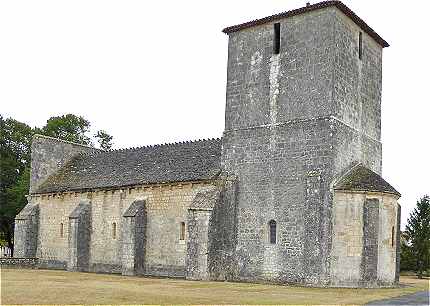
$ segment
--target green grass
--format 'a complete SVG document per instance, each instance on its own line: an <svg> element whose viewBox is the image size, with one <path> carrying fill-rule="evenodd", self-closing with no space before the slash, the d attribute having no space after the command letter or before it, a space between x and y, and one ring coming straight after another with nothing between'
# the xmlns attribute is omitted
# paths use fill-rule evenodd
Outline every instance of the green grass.
<svg viewBox="0 0 430 306"><path fill-rule="evenodd" d="M406 276L401 278L401 282L406 286L390 289L338 289L307 288L290 286L221 282L210 282L188 281L180 279L133 277L126 277L115 275L44 270L1 269L1 296L0 304L363 304L369 301L398 296L422 290L429 290L429 280L420 280Z"/></svg>

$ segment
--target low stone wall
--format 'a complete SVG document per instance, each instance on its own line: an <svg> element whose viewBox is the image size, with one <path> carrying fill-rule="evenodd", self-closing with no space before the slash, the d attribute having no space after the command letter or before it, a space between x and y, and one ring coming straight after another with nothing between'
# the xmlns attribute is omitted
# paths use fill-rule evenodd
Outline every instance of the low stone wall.
<svg viewBox="0 0 430 306"><path fill-rule="evenodd" d="M0 258L0 267L5 268L20 268L37 269L38 267L38 258Z"/></svg>

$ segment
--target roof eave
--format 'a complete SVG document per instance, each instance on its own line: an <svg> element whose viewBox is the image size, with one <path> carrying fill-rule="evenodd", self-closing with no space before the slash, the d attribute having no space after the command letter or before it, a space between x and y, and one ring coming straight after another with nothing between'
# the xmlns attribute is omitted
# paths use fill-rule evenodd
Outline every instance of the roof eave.
<svg viewBox="0 0 430 306"><path fill-rule="evenodd" d="M340 1L324 1L318 3L289 11L273 15L259 19L228 27L224 28L222 31L223 33L228 34L242 30L251 27L264 24L278 20L298 15L316 10L333 6L337 7L341 11L357 24L361 28L368 34L380 45L384 48L389 46L388 42L386 41L380 36L348 7Z"/></svg>
<svg viewBox="0 0 430 306"><path fill-rule="evenodd" d="M394 195L398 197L398 198L402 197L400 193L396 191L396 192L381 190L362 189L354 189L338 188L334 188L335 191L349 192L354 193L381 193Z"/></svg>

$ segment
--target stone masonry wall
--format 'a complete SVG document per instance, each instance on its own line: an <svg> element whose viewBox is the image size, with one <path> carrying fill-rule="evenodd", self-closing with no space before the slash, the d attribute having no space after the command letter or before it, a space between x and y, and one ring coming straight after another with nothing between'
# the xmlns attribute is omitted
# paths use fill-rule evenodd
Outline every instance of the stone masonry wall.
<svg viewBox="0 0 430 306"><path fill-rule="evenodd" d="M188 214L188 236L187 249L186 272L186 278L193 280L209 280L210 276L208 267L209 247L210 242L208 238L209 236L210 221L212 213L212 209L189 209Z"/></svg>
<svg viewBox="0 0 430 306"><path fill-rule="evenodd" d="M335 116L344 123L374 139L380 142L381 132L381 103L382 81L382 47L356 25L353 21L337 9L334 17L334 33L336 45L334 56L334 85L333 98L335 105ZM362 59L359 58L359 33L362 32Z"/></svg>
<svg viewBox="0 0 430 306"><path fill-rule="evenodd" d="M331 258L331 271L332 279L331 284L334 286L351 286L358 285L361 276L360 271L361 260L363 244L363 205L365 198L365 194L357 194L336 192L334 197L333 216L333 234Z"/></svg>
<svg viewBox="0 0 430 306"><path fill-rule="evenodd" d="M381 117L382 67L382 47L363 31L359 27L340 11L336 10L334 17L334 34L336 46L334 54L333 88L334 117L336 118L337 132L336 158L335 163L336 170L339 174L355 162L360 162L378 174L382 173ZM362 33L362 57L359 59L359 33Z"/></svg>
<svg viewBox="0 0 430 306"><path fill-rule="evenodd" d="M218 187L220 191L219 196L213 208L212 214L210 217L208 236L209 244L208 249L209 253L208 264L208 268L211 280L219 280L223 281L227 280L236 279L238 274L235 253L237 242L237 224L238 220L237 211L238 189L237 177L221 177L218 182Z"/></svg>
<svg viewBox="0 0 430 306"><path fill-rule="evenodd" d="M379 197L380 208L379 209L379 221L378 244L378 270L377 275L378 283L382 285L392 285L398 282L396 275L397 267L397 263L400 258L397 258L397 251L400 251L400 245L397 244L397 238L399 234L400 226L398 215L400 213L397 202L397 196L391 195L384 195L383 197Z"/></svg>
<svg viewBox="0 0 430 306"><path fill-rule="evenodd" d="M73 156L81 152L92 152L97 150L97 149L45 136L41 135L35 135L32 142L31 151L31 167L30 190L30 194L36 191L38 186L49 176L61 168Z"/></svg>
<svg viewBox="0 0 430 306"><path fill-rule="evenodd" d="M314 283L325 282L328 277L327 258L331 223L329 206L330 200L329 186L333 176L331 167L333 156L331 149L330 122L329 118L309 121L300 121L278 126L272 130L264 128L225 132L223 148L225 170L238 176L237 215L237 245L236 250L237 270L237 280L253 280L257 279L283 282ZM269 220L275 220L277 224L278 243L274 244L268 242L268 224Z"/></svg>
<svg viewBox="0 0 430 306"><path fill-rule="evenodd" d="M79 203L69 216L68 233L68 251L69 255L67 265L67 269L70 271L89 271L90 248L91 232L91 207L87 200L86 202Z"/></svg>
<svg viewBox="0 0 430 306"><path fill-rule="evenodd" d="M334 47L333 22L335 11L334 7L288 18L280 21L281 44L279 55L273 56L273 22L229 34L229 41L225 131L271 124L273 120L277 122L285 122L290 120L328 116L333 113L331 94L333 83L333 61Z"/></svg>
<svg viewBox="0 0 430 306"><path fill-rule="evenodd" d="M360 280L363 286L374 286L377 281L378 275L378 247L379 229L380 225L379 220L379 199L370 198L365 200L363 207L363 244L362 248L360 272L361 275Z"/></svg>
<svg viewBox="0 0 430 306"><path fill-rule="evenodd" d="M123 215L122 230L122 253L121 255L122 275L135 275L144 274L145 253L146 239L147 232L146 231L146 201L142 200L138 200L133 202Z"/></svg>
<svg viewBox="0 0 430 306"><path fill-rule="evenodd" d="M123 214L135 200L146 199L147 232L145 246L145 258L144 273L148 275L169 276L184 276L186 247L185 241L180 241L180 222L186 222L187 210L196 193L212 186L206 183L194 184L188 183L181 185L166 185L148 186L131 189L99 191L80 193L66 193L54 195L32 196L31 202L40 204L40 227L38 255L42 267L57 268L65 269L68 261L68 220L71 213L81 201L88 201L91 206L91 233L89 267L89 271L121 273L122 243L122 228L124 220ZM61 223L63 223L63 238L60 234ZM116 234L112 233L114 229L113 223L116 223Z"/></svg>
<svg viewBox="0 0 430 306"><path fill-rule="evenodd" d="M396 241L398 233L398 222L397 196L388 194L374 193L341 192L335 191L333 214L333 239L331 255L331 272L332 278L330 286L367 287L390 286L397 284L396 271L396 259L398 248ZM392 236L394 233L394 241Z"/></svg>
<svg viewBox="0 0 430 306"><path fill-rule="evenodd" d="M15 252L14 253L14 257L21 258L27 258L36 257L38 246L39 222L39 206L34 204L28 203L22 210L15 218L14 241Z"/></svg>
<svg viewBox="0 0 430 306"><path fill-rule="evenodd" d="M237 280L262 280L292 282L315 285L327 285L331 283L330 264L332 236L332 193L330 186L334 179L354 163L360 162L381 174L380 112L381 78L381 49L370 37L363 35L364 46L363 59L358 59L357 51L359 27L347 20L337 8L330 7L276 21L280 23L281 41L279 54L273 53L274 21L229 34L229 48L226 107L226 122L223 140L223 171L238 176L237 233L237 243L235 255L237 263ZM268 223L271 219L277 221L277 244L268 244Z"/></svg>

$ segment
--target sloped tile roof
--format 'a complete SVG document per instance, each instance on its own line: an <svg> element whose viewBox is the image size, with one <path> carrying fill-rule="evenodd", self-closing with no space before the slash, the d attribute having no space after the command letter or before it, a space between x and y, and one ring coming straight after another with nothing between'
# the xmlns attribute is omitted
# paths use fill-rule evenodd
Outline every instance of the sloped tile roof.
<svg viewBox="0 0 430 306"><path fill-rule="evenodd" d="M401 195L398 191L382 178L381 176L360 164L356 166L350 171L338 182L334 188L335 190L354 191L362 191L379 192L395 194L399 196Z"/></svg>
<svg viewBox="0 0 430 306"><path fill-rule="evenodd" d="M221 139L209 139L196 141L152 146L120 150L106 151L95 153L79 154L74 157L63 167L57 172L52 175L37 189L35 193L51 193L67 191L86 190L101 188L112 188L145 184L164 183L188 181L209 180L218 175L220 171Z"/></svg>
<svg viewBox="0 0 430 306"><path fill-rule="evenodd" d="M228 34L242 30L251 27L264 24L270 22L302 14L308 12L328 7L333 6L337 8L341 11L347 16L378 43L383 47L389 47L389 44L359 17L350 9L344 4L340 1L323 1L318 3L317 3L300 8L284 12L277 14L236 25L224 28L223 31L224 33Z"/></svg>
<svg viewBox="0 0 430 306"><path fill-rule="evenodd" d="M123 213L123 217L136 217L139 212L139 211L144 209L145 207L145 201L143 200L137 200L132 203L127 210Z"/></svg>
<svg viewBox="0 0 430 306"><path fill-rule="evenodd" d="M217 187L213 186L210 190L202 191L200 191L195 197L189 208L189 209L194 210L212 210L220 196L220 191Z"/></svg>

